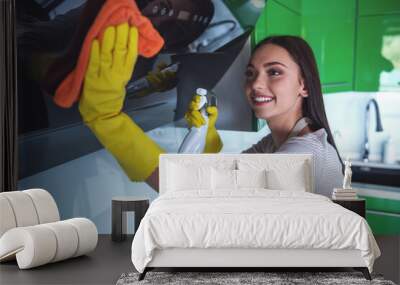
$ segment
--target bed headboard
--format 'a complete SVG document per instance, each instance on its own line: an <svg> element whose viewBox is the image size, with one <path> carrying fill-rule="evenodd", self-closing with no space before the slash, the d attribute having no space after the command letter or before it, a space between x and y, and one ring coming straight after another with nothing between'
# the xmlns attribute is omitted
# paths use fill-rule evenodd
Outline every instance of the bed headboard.
<svg viewBox="0 0 400 285"><path fill-rule="evenodd" d="M226 154L222 153L210 154L187 154L167 153L159 155L159 193L162 194L167 192L168 178L168 167L169 163L173 163L190 166L212 166L217 168L232 169L241 169L245 168L250 169L264 168L277 170L281 173L286 173L292 169L293 169L293 165L298 165L300 164L304 166L305 178L307 183L306 192L314 192L314 164L312 154L247 154L243 153L237 154Z"/></svg>

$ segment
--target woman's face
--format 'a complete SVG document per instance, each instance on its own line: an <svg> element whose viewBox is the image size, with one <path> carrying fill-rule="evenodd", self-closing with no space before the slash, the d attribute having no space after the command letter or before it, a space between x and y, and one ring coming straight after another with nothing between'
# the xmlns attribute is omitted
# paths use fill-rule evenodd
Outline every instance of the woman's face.
<svg viewBox="0 0 400 285"><path fill-rule="evenodd" d="M246 79L245 90L246 96L250 105L254 111L257 118L265 119L267 120L279 115L292 115L297 113L301 115L302 98L308 96L304 86L299 67L293 60L288 52L283 48L277 45L271 44L266 44L256 50L251 59L246 71Z"/></svg>

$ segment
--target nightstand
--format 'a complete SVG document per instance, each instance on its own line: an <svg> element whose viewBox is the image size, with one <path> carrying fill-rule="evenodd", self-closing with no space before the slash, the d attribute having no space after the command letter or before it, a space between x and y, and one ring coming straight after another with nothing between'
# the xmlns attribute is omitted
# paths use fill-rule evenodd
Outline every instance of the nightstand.
<svg viewBox="0 0 400 285"><path fill-rule="evenodd" d="M138 228L141 220L144 216L149 206L149 199L144 197L126 196L122 196L118 197L112 197L112 241L122 241L126 239L127 220L126 216L127 212L135 212L135 232Z"/></svg>
<svg viewBox="0 0 400 285"><path fill-rule="evenodd" d="M350 210L358 214L364 218L365 218L366 208L366 203L365 199L357 198L350 200L342 200L332 199L333 202L338 204L345 208Z"/></svg>

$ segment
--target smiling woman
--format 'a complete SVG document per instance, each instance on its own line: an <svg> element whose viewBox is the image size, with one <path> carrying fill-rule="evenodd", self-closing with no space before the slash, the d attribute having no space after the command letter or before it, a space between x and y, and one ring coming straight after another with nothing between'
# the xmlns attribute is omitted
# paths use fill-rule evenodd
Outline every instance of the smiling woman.
<svg viewBox="0 0 400 285"><path fill-rule="evenodd" d="M256 49L248 66L246 73L246 87L245 89L247 98L257 117L268 120L269 124L273 123L281 125L284 117L288 127L293 126L295 121L299 119L301 115L301 109L303 98L307 98L308 94L301 76L299 67L291 58L288 52L283 48L274 44L265 44ZM278 136L273 136L280 141L286 139L277 132Z"/></svg>
<svg viewBox="0 0 400 285"><path fill-rule="evenodd" d="M265 39L256 45L246 70L245 95L257 118L266 120L271 133L241 153L311 153L314 159L315 193L330 197L334 188L341 187L343 179L343 165L332 136L325 112L319 76L314 55L311 48L302 38L293 36L273 36ZM198 127L206 123L198 110L199 96L194 96L186 113L185 118L189 125ZM222 143L213 123L208 126L209 135L207 135L205 148L219 152ZM215 123L218 117L218 111L216 106L206 108L209 118ZM151 185L158 185L158 167L147 181Z"/></svg>
<svg viewBox="0 0 400 285"><path fill-rule="evenodd" d="M257 143L241 153L312 153L314 158L316 193L330 196L334 187L340 187L343 178L342 169L342 163L332 136L327 119L324 107L320 81L314 56L310 47L302 38L293 36L273 36L265 39L256 46L247 68L246 73L245 94L257 118L266 120L271 132Z"/></svg>

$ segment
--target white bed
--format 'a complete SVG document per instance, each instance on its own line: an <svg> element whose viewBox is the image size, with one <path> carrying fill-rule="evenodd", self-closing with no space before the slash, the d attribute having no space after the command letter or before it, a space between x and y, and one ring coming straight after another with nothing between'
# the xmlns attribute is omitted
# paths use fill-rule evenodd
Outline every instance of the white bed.
<svg viewBox="0 0 400 285"><path fill-rule="evenodd" d="M311 155L263 154L162 154L160 158L160 196L151 204L136 233L132 245L132 262L143 278L146 271L156 267L350 267L362 269L366 278L370 278L369 274L372 270L374 261L381 253L365 219L320 195L314 194L313 164Z"/></svg>

